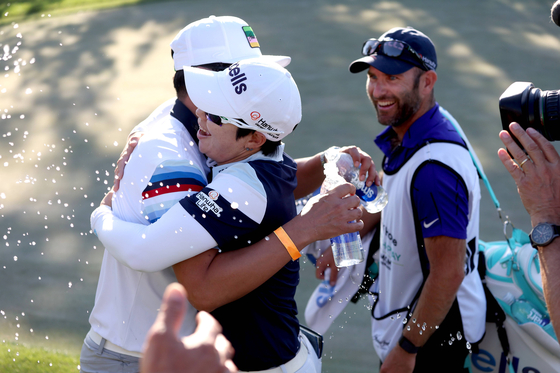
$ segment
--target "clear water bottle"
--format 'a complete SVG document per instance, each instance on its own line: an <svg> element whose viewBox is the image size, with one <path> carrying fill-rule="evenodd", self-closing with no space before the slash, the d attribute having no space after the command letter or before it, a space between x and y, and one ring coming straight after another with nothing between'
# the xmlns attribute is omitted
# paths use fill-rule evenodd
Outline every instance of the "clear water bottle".
<svg viewBox="0 0 560 373"><path fill-rule="evenodd" d="M333 238L331 238L331 246L336 267L346 267L360 263L364 260L364 253L361 238L358 232L344 234Z"/></svg>
<svg viewBox="0 0 560 373"><path fill-rule="evenodd" d="M556 338L550 319L548 315L544 315L533 307L532 303L523 299L516 299L509 291L502 300L510 306L511 315L520 325L531 322L538 325L548 334L553 338Z"/></svg>
<svg viewBox="0 0 560 373"><path fill-rule="evenodd" d="M359 181L359 168L354 166L352 158L348 153L341 153L335 148L330 148L326 153L327 162L325 165L325 174L334 172L335 166L338 170L338 174L344 178L348 182L353 184L356 188L356 193L360 199L363 206L370 213L376 213L382 210L388 203L388 196L385 190L380 186L372 185L371 187L367 187L364 181Z"/></svg>
<svg viewBox="0 0 560 373"><path fill-rule="evenodd" d="M335 263L336 267L345 267L360 263L364 260L364 253L361 238L358 232L344 234L330 239ZM339 185L344 183L345 181L339 174L336 167L330 167L325 169L326 178L321 188L321 193L323 194ZM324 165L327 166L328 163Z"/></svg>

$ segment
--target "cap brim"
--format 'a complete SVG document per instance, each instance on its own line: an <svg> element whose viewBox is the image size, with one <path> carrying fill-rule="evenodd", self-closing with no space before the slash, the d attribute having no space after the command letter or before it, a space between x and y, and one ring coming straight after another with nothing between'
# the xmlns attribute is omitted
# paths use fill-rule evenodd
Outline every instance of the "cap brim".
<svg viewBox="0 0 560 373"><path fill-rule="evenodd" d="M352 73L358 73L367 69L371 66L384 73L390 75L396 75L401 74L411 69L415 65L397 58L393 58L382 55L373 55L369 56L366 56L352 62L349 67L349 71Z"/></svg>
<svg viewBox="0 0 560 373"><path fill-rule="evenodd" d="M188 95L191 100L196 107L208 113L227 117L238 118L239 116L229 103L220 86L219 81L216 75L220 73L209 70L184 66L184 72L185 82Z"/></svg>
<svg viewBox="0 0 560 373"><path fill-rule="evenodd" d="M271 55L263 55L260 58L264 59L268 61L274 62L278 64L283 67L285 67L289 65L291 61L291 57L287 56Z"/></svg>

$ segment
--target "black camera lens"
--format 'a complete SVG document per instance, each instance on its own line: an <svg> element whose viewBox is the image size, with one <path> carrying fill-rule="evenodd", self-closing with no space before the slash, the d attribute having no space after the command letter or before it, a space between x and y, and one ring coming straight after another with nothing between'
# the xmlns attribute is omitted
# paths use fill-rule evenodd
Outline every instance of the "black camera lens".
<svg viewBox="0 0 560 373"><path fill-rule="evenodd" d="M528 82L515 82L502 94L499 100L499 106L503 129L509 131L509 124L512 122L518 122L524 130L530 127L538 131L550 141L560 140L560 91L556 90L543 91L539 88L535 88L533 84Z"/></svg>

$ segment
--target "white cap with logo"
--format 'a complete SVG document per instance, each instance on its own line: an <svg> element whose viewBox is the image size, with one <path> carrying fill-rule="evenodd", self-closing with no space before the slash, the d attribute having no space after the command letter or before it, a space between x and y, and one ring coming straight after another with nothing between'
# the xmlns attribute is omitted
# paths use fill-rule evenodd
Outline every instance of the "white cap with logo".
<svg viewBox="0 0 560 373"><path fill-rule="evenodd" d="M212 63L233 63L243 59L263 57L286 67L292 59L287 56L262 55L259 43L252 29L246 22L239 18L231 16L210 17L193 22L180 31L171 43L171 48L173 52L174 66L175 70L180 70L187 66L195 66Z"/></svg>
<svg viewBox="0 0 560 373"><path fill-rule="evenodd" d="M208 113L225 117L225 121L242 128L252 129L262 133L270 140L277 141L282 139L294 130L301 120L302 114L300 93L294 80L289 72L278 64L262 58L238 61L224 71L216 72L203 69L185 67L184 72L186 85L189 96L194 104L200 109Z"/></svg>

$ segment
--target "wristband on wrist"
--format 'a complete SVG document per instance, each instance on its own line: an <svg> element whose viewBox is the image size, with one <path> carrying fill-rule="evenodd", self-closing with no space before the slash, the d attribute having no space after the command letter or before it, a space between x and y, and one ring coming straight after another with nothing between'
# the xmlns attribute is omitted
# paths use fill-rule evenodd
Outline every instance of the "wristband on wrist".
<svg viewBox="0 0 560 373"><path fill-rule="evenodd" d="M408 353L412 354L416 354L420 348L416 346L403 335L402 334L398 342L399 346Z"/></svg>
<svg viewBox="0 0 560 373"><path fill-rule="evenodd" d="M294 261L301 257L301 254L291 239L282 227L279 227L278 229L274 231L274 233L287 250L292 259L292 261Z"/></svg>

